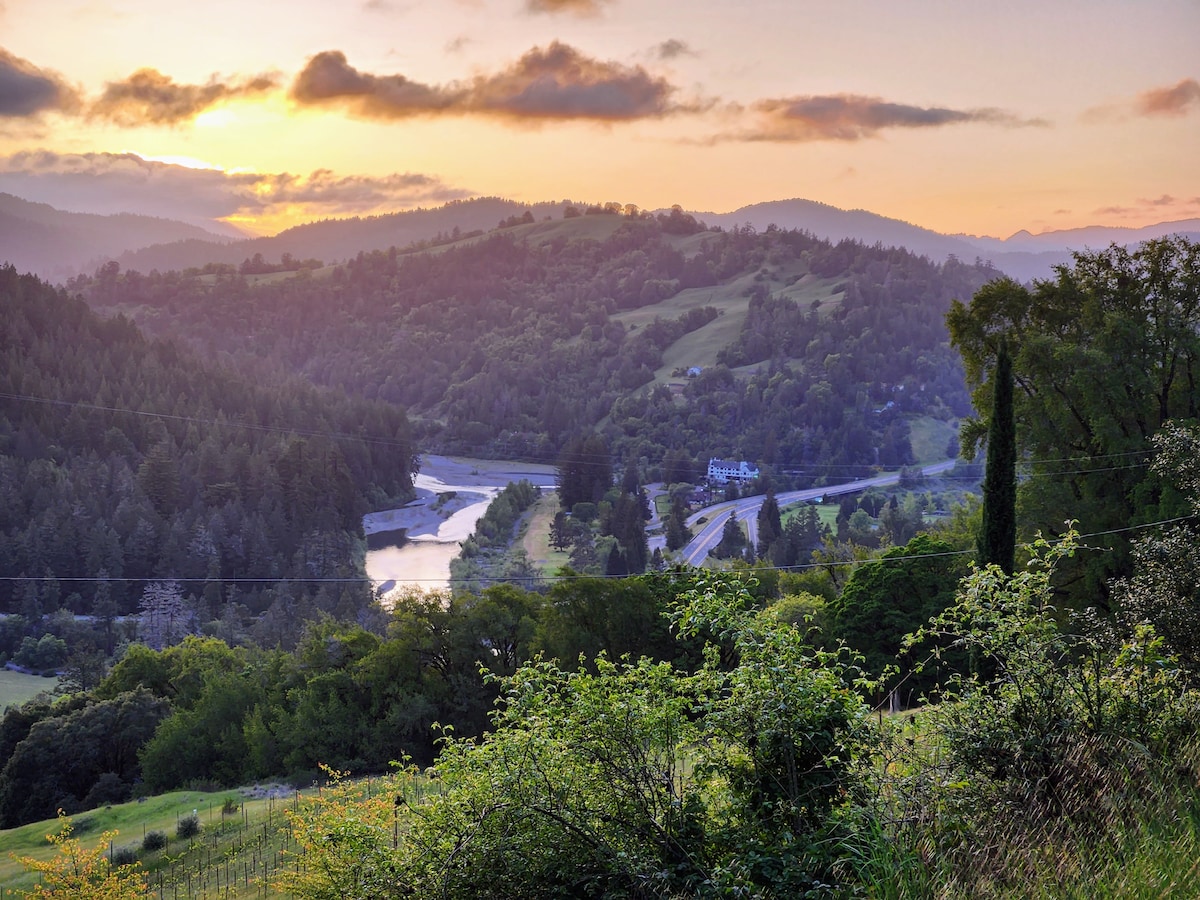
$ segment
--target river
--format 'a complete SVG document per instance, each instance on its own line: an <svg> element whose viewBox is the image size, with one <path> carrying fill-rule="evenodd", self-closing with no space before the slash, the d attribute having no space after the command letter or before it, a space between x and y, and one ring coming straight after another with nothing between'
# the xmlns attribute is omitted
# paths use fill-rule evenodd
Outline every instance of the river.
<svg viewBox="0 0 1200 900"><path fill-rule="evenodd" d="M524 479L546 489L555 486L555 468L545 465L517 462L427 456L423 458L420 473L413 479L418 498L402 508L368 514L364 519L364 529L372 545L366 555L365 566L368 577L389 596L414 588L429 591L448 589L451 563L458 554L461 542L469 536L493 499L508 483ZM400 546L387 542L388 534L403 532L406 539Z"/></svg>

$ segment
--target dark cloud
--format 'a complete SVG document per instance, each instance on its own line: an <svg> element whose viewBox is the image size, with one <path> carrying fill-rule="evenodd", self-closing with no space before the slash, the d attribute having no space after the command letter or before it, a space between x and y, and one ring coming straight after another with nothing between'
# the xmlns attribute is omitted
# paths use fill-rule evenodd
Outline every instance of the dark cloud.
<svg viewBox="0 0 1200 900"><path fill-rule="evenodd" d="M857 95L823 95L760 100L750 107L761 118L758 126L750 130L719 136L717 140L793 142L830 140L855 141L876 136L886 129L937 128L952 125L978 122L1008 126L1047 125L1043 120L1023 120L1005 111L994 109L959 110L940 107L922 107L892 102L876 97Z"/></svg>
<svg viewBox="0 0 1200 900"><path fill-rule="evenodd" d="M1188 78L1171 87L1157 88L1149 90L1138 95L1134 108L1139 115L1148 116L1183 116L1193 109L1200 110L1200 82L1192 78Z"/></svg>
<svg viewBox="0 0 1200 900"><path fill-rule="evenodd" d="M669 60L684 56L697 56L696 52L684 41L672 38L664 41L655 46L653 53L658 59L665 60Z"/></svg>
<svg viewBox="0 0 1200 900"><path fill-rule="evenodd" d="M79 107L79 93L56 73L43 69L0 48L0 118L16 118L31 117L47 111L73 112Z"/></svg>
<svg viewBox="0 0 1200 900"><path fill-rule="evenodd" d="M87 153L61 154L43 150L0 157L0 190L68 210L105 214L133 212L201 223L234 215L263 216L289 206L304 206L311 216L385 212L470 196L467 191L451 187L433 176L416 173L399 173L382 176L341 175L322 169L305 176L288 173L230 173L215 169L200 169L144 159L134 154Z"/></svg>
<svg viewBox="0 0 1200 900"><path fill-rule="evenodd" d="M242 80L223 80L215 76L203 85L180 84L155 69L143 68L121 81L109 82L98 100L91 104L88 111L89 116L106 119L122 126L176 124L190 120L206 110L224 101L264 93L278 86L280 79L277 75L262 75Z"/></svg>
<svg viewBox="0 0 1200 900"><path fill-rule="evenodd" d="M457 88L431 87L412 81L400 75L378 76L360 72L351 66L342 51L324 51L310 58L291 86L291 98L302 104L347 103L363 116L382 118L400 118L448 110L461 102L467 92Z"/></svg>
<svg viewBox="0 0 1200 900"><path fill-rule="evenodd" d="M326 51L311 58L292 84L291 97L301 104L342 104L360 116L395 119L442 114L486 114L521 120L561 120L578 119L610 122L663 116L684 109L670 100L677 89L665 79L651 75L643 67L593 59L557 41L544 48L534 47L504 71L446 85L426 85L399 75L375 75L355 70L340 51Z"/></svg>
<svg viewBox="0 0 1200 900"><path fill-rule="evenodd" d="M557 14L564 13L587 17L597 15L613 0L526 0L525 7L528 12L536 14Z"/></svg>

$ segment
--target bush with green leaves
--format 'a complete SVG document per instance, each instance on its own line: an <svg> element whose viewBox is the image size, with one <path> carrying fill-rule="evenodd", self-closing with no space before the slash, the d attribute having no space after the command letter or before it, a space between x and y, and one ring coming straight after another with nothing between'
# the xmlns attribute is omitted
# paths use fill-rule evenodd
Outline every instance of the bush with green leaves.
<svg viewBox="0 0 1200 900"><path fill-rule="evenodd" d="M890 784L896 844L927 855L935 847L940 866L958 878L1015 878L1051 850L1068 859L1108 840L1149 811L1145 798L1165 796L1195 777L1200 698L1151 626L1142 622L1124 630L1094 611L1063 618L1052 604L1054 567L1079 548L1073 528L1060 541L1035 541L1029 568L1009 577L993 564L966 578L955 602L911 639L957 649L972 661L972 668L946 684L940 703L923 713L913 751L890 771L907 773Z"/></svg>
<svg viewBox="0 0 1200 900"><path fill-rule="evenodd" d="M142 844L142 848L144 852L154 852L165 849L168 843L168 839L165 832L155 830L147 833L144 838Z"/></svg>
<svg viewBox="0 0 1200 900"><path fill-rule="evenodd" d="M196 814L190 814L180 819L177 824L176 829L176 836L178 839L185 840L196 837L201 833L202 827L199 818Z"/></svg>
<svg viewBox="0 0 1200 900"><path fill-rule="evenodd" d="M540 660L499 681L503 688L490 731L482 740L460 740L447 733L434 773L439 790L418 802L398 788L396 804L305 806L292 819L308 860L303 877L290 876L287 889L299 897L434 895L449 898L803 895L833 879L836 812L857 790L860 762L874 751L876 734L845 655L813 651L800 631L760 611L746 587L729 577L703 582L681 596L673 614L681 639L710 641L704 663L692 673L663 662L598 659L574 672ZM400 809L404 828L386 828Z"/></svg>

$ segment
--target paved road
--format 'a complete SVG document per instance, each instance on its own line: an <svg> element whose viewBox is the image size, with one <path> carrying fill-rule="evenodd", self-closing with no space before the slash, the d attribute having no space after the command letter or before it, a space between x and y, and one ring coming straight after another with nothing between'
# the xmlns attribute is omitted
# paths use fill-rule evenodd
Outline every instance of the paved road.
<svg viewBox="0 0 1200 900"><path fill-rule="evenodd" d="M704 525L680 552L683 561L694 566L701 566L711 550L720 542L726 522L735 511L739 521L746 523L750 542L757 545L757 515L765 499L765 495L757 495L708 507L688 518L687 525L694 529L700 518L706 518ZM900 476L898 471L852 482L819 488L779 493L776 497L780 507L828 496L859 492L872 487L885 486L898 483ZM952 460L921 468L922 473L929 476L941 474L953 467L956 461Z"/></svg>

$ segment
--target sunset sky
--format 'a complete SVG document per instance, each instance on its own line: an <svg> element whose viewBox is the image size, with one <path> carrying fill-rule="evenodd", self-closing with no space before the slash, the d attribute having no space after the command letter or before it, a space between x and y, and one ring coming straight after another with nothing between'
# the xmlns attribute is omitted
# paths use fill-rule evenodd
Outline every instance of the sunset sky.
<svg viewBox="0 0 1200 900"><path fill-rule="evenodd" d="M528 202L565 199L723 212L761 201L798 197L880 213L941 231L1004 236L1094 224L1135 226L1200 216L1200 0L790 0L189 0L0 0L0 191L78 211L132 211L192 220L220 218L261 234L315 218L383 213L487 194Z"/></svg>

